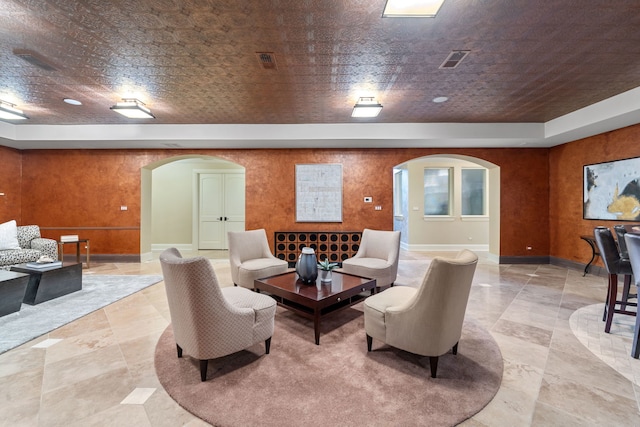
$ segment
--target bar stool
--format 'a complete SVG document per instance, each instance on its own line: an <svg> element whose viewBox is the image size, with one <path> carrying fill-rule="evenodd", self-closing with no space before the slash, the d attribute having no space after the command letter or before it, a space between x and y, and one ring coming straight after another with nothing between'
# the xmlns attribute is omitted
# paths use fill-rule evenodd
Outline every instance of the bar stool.
<svg viewBox="0 0 640 427"><path fill-rule="evenodd" d="M634 281L637 288L640 289L640 234L626 233L624 238L627 246L628 247L629 257L632 268L637 274L634 274ZM640 329L640 317L636 312L636 317L633 342L631 354L632 357L638 359L640 356L640 345L639 341Z"/></svg>
<svg viewBox="0 0 640 427"><path fill-rule="evenodd" d="M600 226L594 229L594 235L600 253L606 269L608 273L608 288L603 320L605 320L605 332L609 334L614 312L615 313L630 315L636 315L636 313L626 310L626 305L636 306L636 303L629 302L626 300L617 300L618 280L618 275L625 275L624 280L623 295L628 298L631 281L631 277L633 273L629 259L621 259L618 247L609 228ZM620 304L621 308L615 307Z"/></svg>
<svg viewBox="0 0 640 427"><path fill-rule="evenodd" d="M614 230L616 234L617 238L617 242L621 260L629 260L629 255L626 242L624 236L628 233L629 226L621 225L614 225ZM622 300L626 301L631 298L637 298L637 294L629 294L630 290L628 287L624 287L623 290ZM625 291L627 292L625 295ZM625 308L624 306L621 308Z"/></svg>

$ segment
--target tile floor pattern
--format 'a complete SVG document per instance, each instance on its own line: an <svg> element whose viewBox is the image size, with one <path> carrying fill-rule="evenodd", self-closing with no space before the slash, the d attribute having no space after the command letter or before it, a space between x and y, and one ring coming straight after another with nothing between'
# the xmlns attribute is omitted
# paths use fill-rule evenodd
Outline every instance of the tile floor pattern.
<svg viewBox="0 0 640 427"><path fill-rule="evenodd" d="M493 401L472 418L462 424L467 427L486 426L640 426L640 386L617 372L591 351L601 351L603 355L629 359L624 346L607 346L608 340L602 340L589 351L571 331L570 318L577 309L603 302L606 291L604 277L582 276L582 272L550 265L498 265L482 257L475 276L467 312L489 329L501 348L504 360L504 375L501 387ZM0 426L203 426L207 424L185 411L166 394L156 378L153 363L155 344L170 320L163 284L159 283L1 355L0 362ZM433 253L402 252L397 284L415 286L419 284ZM94 264L84 274L161 274L160 263L156 260L144 263ZM231 285L228 262L224 252L207 252L223 285ZM628 360L637 368L640 360Z"/></svg>

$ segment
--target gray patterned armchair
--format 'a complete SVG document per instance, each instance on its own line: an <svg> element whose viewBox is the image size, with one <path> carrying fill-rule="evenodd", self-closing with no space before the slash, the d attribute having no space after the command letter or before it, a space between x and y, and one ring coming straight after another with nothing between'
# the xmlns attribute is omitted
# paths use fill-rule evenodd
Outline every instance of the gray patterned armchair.
<svg viewBox="0 0 640 427"><path fill-rule="evenodd" d="M20 249L10 249L0 250L0 269L5 270L9 270L11 266L24 263L37 261L41 256L45 255L55 260L58 260L58 246L55 240L41 237L39 226L35 225L17 226L17 237Z"/></svg>
<svg viewBox="0 0 640 427"><path fill-rule="evenodd" d="M206 381L208 360L217 358L238 352L261 342L265 342L265 353L269 354L271 338L274 330L274 318L276 310L276 301L271 297L239 287L220 287L214 270L209 260L202 257L183 258L177 248L169 248L161 253L160 259L178 357L182 357L183 350L190 356L199 360L202 381Z"/></svg>

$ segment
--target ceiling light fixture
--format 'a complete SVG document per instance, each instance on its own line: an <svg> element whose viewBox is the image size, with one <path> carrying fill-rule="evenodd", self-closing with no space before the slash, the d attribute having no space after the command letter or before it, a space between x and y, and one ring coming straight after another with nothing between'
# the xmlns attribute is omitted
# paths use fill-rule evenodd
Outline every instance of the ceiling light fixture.
<svg viewBox="0 0 640 427"><path fill-rule="evenodd" d="M109 108L112 110L128 118L137 119L145 119L156 118L147 107L140 101L136 99L122 99L124 100Z"/></svg>
<svg viewBox="0 0 640 427"><path fill-rule="evenodd" d="M441 96L433 98L432 102L437 103L443 103L447 101L448 101L448 97L444 96Z"/></svg>
<svg viewBox="0 0 640 427"><path fill-rule="evenodd" d="M378 116L383 107L383 106L376 101L374 97L360 97L354 107L352 113L351 117L364 118L369 118Z"/></svg>
<svg viewBox="0 0 640 427"><path fill-rule="evenodd" d="M445 0L387 0L382 17L427 17L431 18L435 17Z"/></svg>
<svg viewBox="0 0 640 427"><path fill-rule="evenodd" d="M0 100L0 119L5 120L23 120L28 118L20 109L15 108L15 104L12 104L8 102Z"/></svg>

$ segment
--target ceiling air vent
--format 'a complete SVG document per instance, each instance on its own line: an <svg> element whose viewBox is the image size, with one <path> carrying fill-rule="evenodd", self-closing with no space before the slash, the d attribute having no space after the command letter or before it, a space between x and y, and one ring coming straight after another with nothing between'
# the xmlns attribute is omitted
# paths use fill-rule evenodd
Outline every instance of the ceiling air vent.
<svg viewBox="0 0 640 427"><path fill-rule="evenodd" d="M276 60L275 56L273 52L256 52L260 65L265 69L269 70L273 70L277 69Z"/></svg>
<svg viewBox="0 0 640 427"><path fill-rule="evenodd" d="M459 50L457 51L452 51L441 65L439 68L442 69L452 69L457 67L460 63L471 51L465 50Z"/></svg>
<svg viewBox="0 0 640 427"><path fill-rule="evenodd" d="M57 67L53 65L50 61L41 55L36 52L30 50L20 49L14 49L13 52L15 55L23 59L31 64L36 66L47 71L53 71L57 70Z"/></svg>

